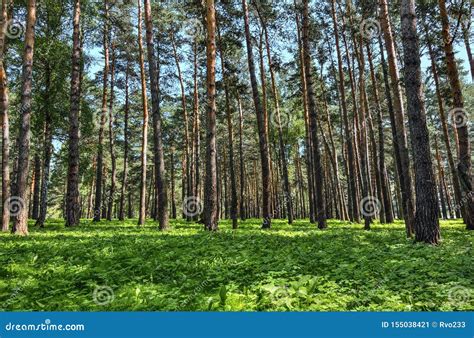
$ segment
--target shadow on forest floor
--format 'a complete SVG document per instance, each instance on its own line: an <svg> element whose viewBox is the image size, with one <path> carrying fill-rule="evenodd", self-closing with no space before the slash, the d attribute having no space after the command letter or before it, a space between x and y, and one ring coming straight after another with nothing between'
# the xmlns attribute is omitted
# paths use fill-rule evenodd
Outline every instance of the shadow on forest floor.
<svg viewBox="0 0 474 338"><path fill-rule="evenodd" d="M271 230L260 230L260 220L250 220L243 222L237 231L230 230L230 223L223 221L219 233L209 233L202 230L202 225L175 221L170 231L158 232L153 221L138 229L135 221L93 223L85 220L78 228L65 229L60 221L48 223L45 229L31 228L31 236L20 238L5 234L0 235L0 308L7 310L232 310L395 310L472 310L474 306L472 244L473 234L463 230L463 225L456 221L442 223L443 243L437 247L416 244L404 238L403 223L386 225L375 224L370 232L362 231L362 225L331 221L327 230L321 231L306 221L299 221L291 226L282 221L275 221ZM94 290L108 291L106 305L94 298Z"/></svg>

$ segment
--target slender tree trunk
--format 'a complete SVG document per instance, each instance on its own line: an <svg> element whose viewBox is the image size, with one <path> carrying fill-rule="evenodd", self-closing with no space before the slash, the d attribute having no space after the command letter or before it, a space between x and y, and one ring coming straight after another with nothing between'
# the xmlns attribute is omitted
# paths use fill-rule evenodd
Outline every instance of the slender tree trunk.
<svg viewBox="0 0 474 338"><path fill-rule="evenodd" d="M224 61L225 57L222 44L219 27L217 30L218 34L219 44L222 73L224 85L225 100L226 114L229 148L229 166L230 176L231 190L231 194L230 217L232 221L232 225L233 229L237 229L238 225L237 214L238 202L236 182L235 166L234 153L234 134L233 127L232 112L230 102L229 88ZM227 194L227 188L226 191Z"/></svg>
<svg viewBox="0 0 474 338"><path fill-rule="evenodd" d="M401 187L407 236L411 238L413 231L415 210L413 200L413 191L408 152L407 138L405 128L404 118L405 112L401 92L396 52L394 42L391 25L388 12L387 0L380 0L381 20L381 24L388 56L389 72L391 78L391 82L393 97L393 101L394 115L396 127L396 137L393 144L397 144L400 157L400 183Z"/></svg>
<svg viewBox="0 0 474 338"><path fill-rule="evenodd" d="M417 24L414 0L402 0L401 7L401 16L402 38L404 53L404 68L405 86L407 98L407 105L415 172L416 208L414 227L416 241L431 244L439 244L440 235L437 194L430 149L429 137L422 91L421 64L419 42L417 31Z"/></svg>
<svg viewBox="0 0 474 338"><path fill-rule="evenodd" d="M170 162L171 162L170 167L171 165L171 209L172 219L176 219L177 217L177 213L175 199L175 160L174 155L175 151L174 147L171 147Z"/></svg>
<svg viewBox="0 0 474 338"><path fill-rule="evenodd" d="M104 0L104 10L105 20L103 36L104 67L103 76L103 90L101 112L99 131L98 146L96 178L95 204L94 209L94 222L98 222L101 220L102 202L103 170L104 168L103 160L104 150L104 144L103 146L107 109L107 90L108 84L109 62L108 30L108 0Z"/></svg>
<svg viewBox="0 0 474 338"><path fill-rule="evenodd" d="M443 184L444 180L444 171L441 162L441 157L440 155L438 143L436 135L435 136L435 146L438 176L440 201L443 219L448 219L447 210L446 208L445 197L448 193L447 190L444 190L445 185Z"/></svg>
<svg viewBox="0 0 474 338"><path fill-rule="evenodd" d="M249 14L246 0L242 0L247 51L247 55L250 79L252 90L252 94L256 112L259 136L259 143L261 160L262 188L262 208L264 221L263 222L262 228L271 228L271 184L270 161L269 153L267 128L263 105L259 93L254 61L249 23Z"/></svg>
<svg viewBox="0 0 474 338"><path fill-rule="evenodd" d="M288 221L289 225L293 223L293 203L288 171L287 158L283 136L283 128L280 110L280 105L278 92L276 82L275 72L273 64L267 26L263 17L259 11L260 20L263 28L269 69L271 77L271 84L273 97L278 131L279 149L279 154L281 158L282 166L282 172L284 187L284 191Z"/></svg>
<svg viewBox="0 0 474 338"><path fill-rule="evenodd" d="M127 62L125 80L125 96L124 119L124 145L123 166L122 181L121 194L119 208L119 220L123 221L125 217L125 196L128 185L128 168L129 136L129 132L128 128L129 120L129 82L130 66L130 62L128 59Z"/></svg>
<svg viewBox="0 0 474 338"><path fill-rule="evenodd" d="M21 98L21 106L20 125L18 151L18 163L16 187L14 195L15 201L20 203L18 211L13 216L13 225L12 232L18 235L28 235L28 220L27 203L28 199L27 192L28 188L27 185L29 169L30 129L32 94L33 61L35 37L36 11L36 0L28 0L27 7L27 15L25 39L25 46L23 58ZM9 206L13 206L14 201L12 200Z"/></svg>
<svg viewBox="0 0 474 338"><path fill-rule="evenodd" d="M443 139L445 144L449 166L451 171L456 203L459 205L462 201L462 194L458 174L455 163L454 158L452 151L450 137L447 124L445 109L442 95L438 70L436 63L435 55L432 47L431 40L429 34L428 27L425 25L424 27L428 48L431 64L432 75L434 80L440 118L443 134ZM459 209L455 212L460 215Z"/></svg>
<svg viewBox="0 0 474 338"><path fill-rule="evenodd" d="M6 48L6 39L5 37L8 13L7 15L7 0L2 0L2 4L0 22L0 114L2 126L2 198L1 202L2 214L2 231L6 233L9 229L10 215L9 201L10 197L10 176L9 159L10 155L9 150L9 115L8 111L9 107L9 96L7 79L4 61Z"/></svg>
<svg viewBox="0 0 474 338"><path fill-rule="evenodd" d="M456 129L458 137L459 158L458 167L458 173L461 189L463 194L461 203L456 207L461 209L464 221L468 230L474 230L474 196L471 169L471 153L468 126L468 119L467 114L464 109L464 100L461 87L458 70L454 55L452 41L449 30L449 22L445 0L438 0L442 25L442 31L447 69L447 73L453 97L453 105L452 116Z"/></svg>
<svg viewBox="0 0 474 338"><path fill-rule="evenodd" d="M33 183L34 181L33 194L33 201L32 205L31 218L35 220L37 220L39 216L40 189L41 183L41 162L39 154L35 154L34 161L34 176Z"/></svg>
<svg viewBox="0 0 474 338"><path fill-rule="evenodd" d="M318 225L319 230L327 227L326 216L326 207L324 197L324 177L319 146L318 125L316 109L316 104L314 94L312 74L311 60L309 44L309 19L308 0L303 0L303 31L302 38L303 46L304 64L307 86L307 93L309 113L311 131L313 144L312 143L312 148L315 170L316 206Z"/></svg>
<svg viewBox="0 0 474 338"><path fill-rule="evenodd" d="M109 109L108 107L109 117L109 148L111 164L111 181L107 203L107 220L110 221L112 220L114 202L116 186L116 158L115 151L114 120L114 114L113 110L114 106L115 73L116 60L115 51L115 43L112 41L110 53L111 52L110 86Z"/></svg>
<svg viewBox="0 0 474 338"><path fill-rule="evenodd" d="M246 184L245 169L244 161L243 138L243 133L244 123L242 105L240 98L237 94L238 107L239 113L239 145L240 177L240 217L242 221L245 221L247 215L246 210L246 202L245 188Z"/></svg>
<svg viewBox="0 0 474 338"><path fill-rule="evenodd" d="M140 194L139 217L138 226L144 225L146 218L146 192L147 170L147 160L148 138L148 104L146 82L146 78L144 62L144 57L142 35L142 9L141 0L138 0L138 34L139 56L139 60L141 79L141 88L142 104L143 116L142 133L141 156Z"/></svg>
<svg viewBox="0 0 474 338"><path fill-rule="evenodd" d="M216 58L216 21L214 0L206 0L206 15L207 37L206 56L207 54L207 77L206 81L207 87L207 107L206 146L206 171L205 186L204 209L204 222L206 230L213 231L218 231L218 216L217 168L216 119L216 85L215 80Z"/></svg>
<svg viewBox="0 0 474 338"><path fill-rule="evenodd" d="M154 144L155 178L155 188L157 192L157 213L160 231L168 229L169 225L168 196L165 165L162 136L161 117L160 105L159 72L156 65L154 50L155 50L153 38L153 24L151 14L151 7L150 0L145 0L146 41L147 41L148 56L152 101L153 135Z"/></svg>
<svg viewBox="0 0 474 338"><path fill-rule="evenodd" d="M468 22L468 23L467 27L465 23L462 19L461 22L463 34L464 41L466 49L466 54L467 54L470 66L471 76L472 82L474 82L474 61L471 48L470 41L470 30L472 23ZM471 3L471 9L472 7L472 1Z"/></svg>
<svg viewBox="0 0 474 338"><path fill-rule="evenodd" d="M71 77L70 100L70 109L69 122L70 126L69 133L69 149L68 172L66 207L66 226L75 226L79 224L80 219L79 196L79 121L81 91L81 67L82 49L80 35L80 23L81 7L80 0L75 0L74 4L73 37L72 68Z"/></svg>

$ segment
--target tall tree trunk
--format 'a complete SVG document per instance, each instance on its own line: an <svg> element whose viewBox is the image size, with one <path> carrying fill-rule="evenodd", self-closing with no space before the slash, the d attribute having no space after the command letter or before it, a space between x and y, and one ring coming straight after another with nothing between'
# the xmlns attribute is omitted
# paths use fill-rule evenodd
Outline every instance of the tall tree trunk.
<svg viewBox="0 0 474 338"><path fill-rule="evenodd" d="M253 99L256 111L259 137L259 143L261 160L262 188L262 208L264 221L263 222L262 228L271 228L271 184L270 161L268 142L268 129L266 124L264 111L261 99L260 99L254 61L251 36L249 24L249 14L246 0L242 0L242 4L244 16L245 35L246 39L248 65Z"/></svg>
<svg viewBox="0 0 474 338"><path fill-rule="evenodd" d="M308 0L303 0L303 31L302 38L303 46L304 64L307 86L307 94L312 141L312 148L315 170L316 205L317 218L318 222L318 228L323 229L327 227L326 216L326 209L324 197L324 177L319 146L318 125L315 99L313 85L309 39L309 19Z"/></svg>
<svg viewBox="0 0 474 338"><path fill-rule="evenodd" d="M429 34L428 27L424 25L425 32L431 64L431 68L434 81L440 119L441 124L443 133L443 139L445 144L449 166L451 171L454 190L456 202L459 205L462 201L462 194L460 185L459 178L452 151L450 137L448 129L444 104L442 95L438 70L436 63L436 59ZM460 215L459 209L455 212Z"/></svg>
<svg viewBox="0 0 474 338"><path fill-rule="evenodd" d="M415 176L416 208L414 227L416 241L432 244L438 244L440 237L436 183L431 157L431 153L427 123L422 91L421 64L415 5L415 0L402 0L401 7L401 16L402 38L404 53L404 66L405 89L407 100L408 119L410 128L412 149L414 161Z"/></svg>
<svg viewBox="0 0 474 338"><path fill-rule="evenodd" d="M141 86L142 108L143 112L142 133L141 156L140 192L139 218L138 222L138 226L144 225L146 217L146 192L147 170L147 160L148 138L148 104L146 82L146 78L144 62L144 57L142 35L142 9L141 0L138 0L138 34L139 56L139 61L141 80Z"/></svg>
<svg viewBox="0 0 474 338"><path fill-rule="evenodd" d="M30 133L30 129L32 94L32 77L35 35L36 13L36 0L28 0L27 7L27 17L25 39L25 46L23 58L21 95L21 105L20 126L18 150L18 162L16 188L12 198L16 198L16 201L11 200L10 207L15 202L20 203L18 212L14 212L12 232L19 235L28 235L28 225L27 198L27 185L29 169Z"/></svg>
<svg viewBox="0 0 474 338"><path fill-rule="evenodd" d="M412 182L410 172L410 165L408 153L407 137L405 128L404 117L404 108L401 91L399 74L396 57L397 58L391 25L388 12L387 0L380 0L380 8L381 12L380 16L382 29L388 56L389 72L391 78L391 82L393 97L393 101L394 115L396 127L396 137L393 144L397 144L400 158L400 165L399 176L402 194L403 204L407 236L411 237L413 233L414 219L415 212L413 200Z"/></svg>
<svg viewBox="0 0 474 338"><path fill-rule="evenodd" d="M100 122L98 144L96 176L96 188L95 195L94 216L93 221L98 223L101 219L102 203L103 170L104 166L103 162L104 148L104 144L103 146L107 109L107 90L108 84L109 62L108 30L108 9L108 0L104 0L104 11L105 21L103 35L104 68L103 75L103 90Z"/></svg>
<svg viewBox="0 0 474 338"><path fill-rule="evenodd" d="M189 126L187 108L185 88L180 63L178 56L177 46L176 46L174 34L172 31L170 35L172 43L174 57L176 65L178 78L180 86L181 94L181 101L183 113L184 125L184 146L185 160L183 168L182 181L183 201L187 197L191 196L192 192L190 190L190 153L189 130ZM192 218L184 214L188 221Z"/></svg>
<svg viewBox="0 0 474 338"><path fill-rule="evenodd" d="M240 163L239 167L240 171L240 217L243 222L247 218L246 205L245 199L246 201L245 188L246 184L245 169L244 161L243 138L243 133L244 123L242 105L239 94L237 96L239 115L239 159Z"/></svg>
<svg viewBox="0 0 474 338"><path fill-rule="evenodd" d="M393 223L394 219L392 203L390 196L390 188L388 185L388 179L387 170L385 162L385 148L384 144L385 140L384 136L383 115L379 97L378 86L373 63L371 50L369 44L367 44L367 55L369 63L370 73L372 83L375 106L377 115L378 133L378 145L379 149L377 162L377 158L374 159L377 163L381 177L381 193L383 201L384 210L383 211L385 215L383 218L386 223Z"/></svg>
<svg viewBox="0 0 474 338"><path fill-rule="evenodd" d="M69 133L69 148L68 171L67 196L66 203L66 226L74 226L78 225L80 220L79 207L79 121L81 90L81 67L82 49L80 35L80 23L81 7L80 0L75 0L73 27L73 41L72 64L70 99L70 109L69 122L70 126Z"/></svg>
<svg viewBox="0 0 474 338"><path fill-rule="evenodd" d="M32 206L31 217L32 219L37 220L39 216L39 207L40 197L41 175L41 162L39 154L35 154L34 161L34 176L33 201Z"/></svg>
<svg viewBox="0 0 474 338"><path fill-rule="evenodd" d="M207 54L207 77L206 81L207 87L207 111L206 118L207 124L206 129L207 133L206 138L206 171L205 186L204 209L204 220L205 228L210 231L218 231L218 213L217 172L216 115L216 87L215 80L216 58L216 21L214 0L206 0L206 15L207 37L206 56Z"/></svg>
<svg viewBox="0 0 474 338"><path fill-rule="evenodd" d="M2 198L1 202L2 210L2 231L6 233L9 229L10 215L9 201L10 197L10 178L9 159L10 155L9 150L9 115L8 111L9 107L9 98L7 78L4 62L6 46L6 35L5 37L8 13L7 12L7 0L2 0L2 4L0 22L0 114L2 126Z"/></svg>
<svg viewBox="0 0 474 338"><path fill-rule="evenodd" d="M171 147L170 161L171 171L171 215L172 219L176 219L177 217L175 197L175 162L174 155L175 151L174 147Z"/></svg>
<svg viewBox="0 0 474 338"><path fill-rule="evenodd" d="M222 73L224 85L225 100L226 114L229 148L229 165L231 189L231 194L230 217L232 221L232 225L233 229L237 229L238 225L237 217L238 199L237 195L236 178L235 171L234 148L234 136L233 127L232 112L230 102L229 88L228 81L226 74L225 63L224 61L225 57L222 44L219 27L217 30L218 32L219 44Z"/></svg>
<svg viewBox="0 0 474 338"><path fill-rule="evenodd" d="M115 53L115 44L116 43L112 42L111 47L111 56L110 83L109 112L109 148L111 164L111 182L109 192L107 210L107 220L110 221L112 220L114 201L116 186L116 157L115 153L114 118L114 111L113 113L114 104L115 75L116 58Z"/></svg>
<svg viewBox="0 0 474 338"><path fill-rule="evenodd" d="M169 226L168 196L164 155L162 137L161 116L160 105L159 72L156 65L154 50L155 50L153 38L153 24L151 14L151 7L150 0L145 0L146 42L147 40L148 59L150 78L152 101L153 135L154 144L155 178L155 189L157 192L157 213L160 230L166 230Z"/></svg>
<svg viewBox="0 0 474 338"><path fill-rule="evenodd" d="M445 197L448 193L447 190L444 190L445 185L444 184L444 171L441 162L441 157L440 155L438 143L436 135L435 136L435 147L436 157L438 176L440 201L443 219L448 219L447 210L446 208Z"/></svg>
<svg viewBox="0 0 474 338"><path fill-rule="evenodd" d="M464 221L468 230L474 230L474 196L471 171L471 154L469 138L468 123L468 118L464 109L464 100L459 77L459 73L455 59L452 42L449 30L449 22L445 0L438 0L442 25L442 33L444 45L445 55L447 66L447 73L453 97L453 106L452 115L458 136L459 159L458 166L458 174L463 196L461 203L457 208L461 208Z"/></svg>
<svg viewBox="0 0 474 338"><path fill-rule="evenodd" d="M124 119L124 145L123 166L122 181L121 194L119 208L119 220L123 221L125 217L125 196L128 185L128 166L129 139L129 108L129 84L130 66L130 62L128 59L127 62L125 80L125 96Z"/></svg>
<svg viewBox="0 0 474 338"><path fill-rule="evenodd" d="M284 192L288 219L288 223L292 225L294 216L293 213L293 203L288 171L287 158L283 136L283 128L280 110L280 106L276 81L274 66L272 60L271 50L270 46L267 26L264 18L258 10L259 17L261 21L265 38L266 51L271 79L272 95L273 95L277 126L278 131L279 149L282 165L282 172L284 187Z"/></svg>

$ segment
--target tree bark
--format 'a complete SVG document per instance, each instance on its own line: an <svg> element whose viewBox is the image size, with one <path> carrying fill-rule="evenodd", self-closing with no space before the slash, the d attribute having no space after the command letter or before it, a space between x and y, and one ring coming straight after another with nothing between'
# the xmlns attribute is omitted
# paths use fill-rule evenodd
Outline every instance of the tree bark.
<svg viewBox="0 0 474 338"><path fill-rule="evenodd" d="M204 222L206 230L213 231L218 231L218 212L217 171L216 116L216 87L215 80L216 58L216 22L215 5L214 0L206 0L206 15L207 37L206 53L207 57L207 77L206 82L207 86L206 135L206 172L205 185L204 208Z"/></svg>
<svg viewBox="0 0 474 338"><path fill-rule="evenodd" d="M464 221L468 230L474 230L474 196L471 169L471 153L467 117L464 112L464 100L459 77L459 73L455 59L452 42L449 30L449 22L445 0L438 0L442 25L442 31L447 69L447 73L453 97L453 112L461 112L460 121L454 123L455 125L458 137L459 159L457 168L462 194L463 194L461 203L457 205L457 209L461 209Z"/></svg>
<svg viewBox="0 0 474 338"><path fill-rule="evenodd" d="M153 135L154 145L154 158L155 164L154 168L155 178L155 188L157 192L157 213L160 231L168 229L169 225L168 196L164 155L163 148L160 103L159 74L156 64L154 50L155 50L153 36L153 24L151 14L151 7L150 0L145 0L145 11L146 37L148 53L148 63L149 67L152 102Z"/></svg>
<svg viewBox="0 0 474 338"><path fill-rule="evenodd" d="M123 166L122 181L121 194L119 208L119 220L123 221L125 217L125 196L128 185L128 165L129 139L129 111L130 107L129 98L129 86L130 66L130 62L128 59L127 62L125 80L125 96L124 119L124 145Z"/></svg>
<svg viewBox="0 0 474 338"><path fill-rule="evenodd" d="M36 0L28 0L27 7L27 15L25 39L25 46L23 58L21 96L21 104L20 127L18 149L18 163L16 187L13 195L20 204L20 208L13 218L13 225L12 232L18 235L28 235L28 227L27 220L28 214L27 209L27 185L29 169L30 133L30 129L32 94L32 77L35 36L36 12Z"/></svg>
<svg viewBox="0 0 474 338"><path fill-rule="evenodd" d="M103 90L100 122L98 144L96 176L96 185L94 209L94 216L93 221L98 223L101 219L102 205L103 167L103 154L104 153L103 144L107 110L107 88L108 84L109 62L108 30L108 0L104 0L104 12L105 20L103 36L104 67L103 76Z"/></svg>
<svg viewBox="0 0 474 338"><path fill-rule="evenodd" d="M413 201L412 182L410 172L410 165L408 151L407 139L404 121L404 107L401 93L399 73L396 58L397 58L390 20L389 18L387 0L380 0L380 8L381 12L380 16L382 29L388 56L389 72L391 79L391 85L393 96L394 120L396 127L396 137L393 144L397 144L400 160L399 176L403 202L403 209L406 227L407 237L411 237L413 233L415 211Z"/></svg>
<svg viewBox="0 0 474 338"><path fill-rule="evenodd" d="M261 160L262 190L262 208L264 221L263 222L262 228L266 229L271 227L271 182L270 163L267 128L264 111L261 99L259 95L258 85L256 76L255 65L252 48L252 43L249 22L249 14L246 0L242 0L242 4L244 16L244 21L248 63L250 80L252 89L252 94L256 112L259 137L259 144Z"/></svg>
<svg viewBox="0 0 474 338"><path fill-rule="evenodd" d="M401 7L401 17L402 39L404 54L404 75L407 100L407 106L415 173L416 209L414 225L415 235L415 241L431 244L438 244L440 239L440 232L438 214L438 206L435 175L434 175L426 116L423 98L421 72L421 64L415 5L414 0L402 0Z"/></svg>
<svg viewBox="0 0 474 338"><path fill-rule="evenodd" d="M114 120L115 120L113 111L114 105L115 73L116 62L115 49L115 44L116 43L112 42L111 47L111 53L110 86L109 109L108 108L109 115L109 148L111 164L111 182L109 192L107 210L107 220L110 221L112 220L114 202L116 187L116 156L115 151Z"/></svg>
<svg viewBox="0 0 474 338"><path fill-rule="evenodd" d="M35 154L34 161L34 178L33 199L31 217L32 219L37 220L39 216L39 209L41 178L41 162L39 154Z"/></svg>
<svg viewBox="0 0 474 338"><path fill-rule="evenodd" d="M315 99L313 85L311 61L309 41L309 19L308 0L303 0L303 29L302 40L303 46L304 64L307 86L307 92L308 106L312 139L312 150L314 162L316 198L316 207L318 226L319 229L323 229L327 227L326 216L326 206L324 198L324 177L319 146L318 125Z"/></svg>
<svg viewBox="0 0 474 338"><path fill-rule="evenodd" d="M142 108L143 113L142 132L141 155L140 194L139 216L138 226L144 225L146 218L146 192L147 170L147 160L148 138L148 121L149 117L148 110L148 104L146 82L146 78L144 62L144 57L142 35L142 9L141 0L138 0L138 34L139 56L139 61L141 80L141 86Z"/></svg>

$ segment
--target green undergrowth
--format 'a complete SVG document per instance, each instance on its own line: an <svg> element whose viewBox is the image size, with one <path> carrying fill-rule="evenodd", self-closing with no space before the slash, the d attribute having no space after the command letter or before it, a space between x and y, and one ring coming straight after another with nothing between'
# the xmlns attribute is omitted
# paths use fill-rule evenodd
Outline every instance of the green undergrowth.
<svg viewBox="0 0 474 338"><path fill-rule="evenodd" d="M474 294L473 233L466 231L459 221L442 222L442 243L437 247L414 243L406 239L403 224L373 225L372 231L363 231L361 225L330 221L328 230L321 231L307 221L298 221L292 226L283 221L274 221L272 230L260 230L261 220L242 221L238 230L233 231L229 222L221 222L219 231L215 233L204 232L199 224L174 221L170 230L165 232L158 231L154 223L148 222L145 227L138 228L135 221L94 223L84 220L79 228L64 229L62 221L49 221L45 229L30 228L30 236L23 238L0 233L0 309L7 311L127 311L192 311L445 311L474 309Z"/></svg>

